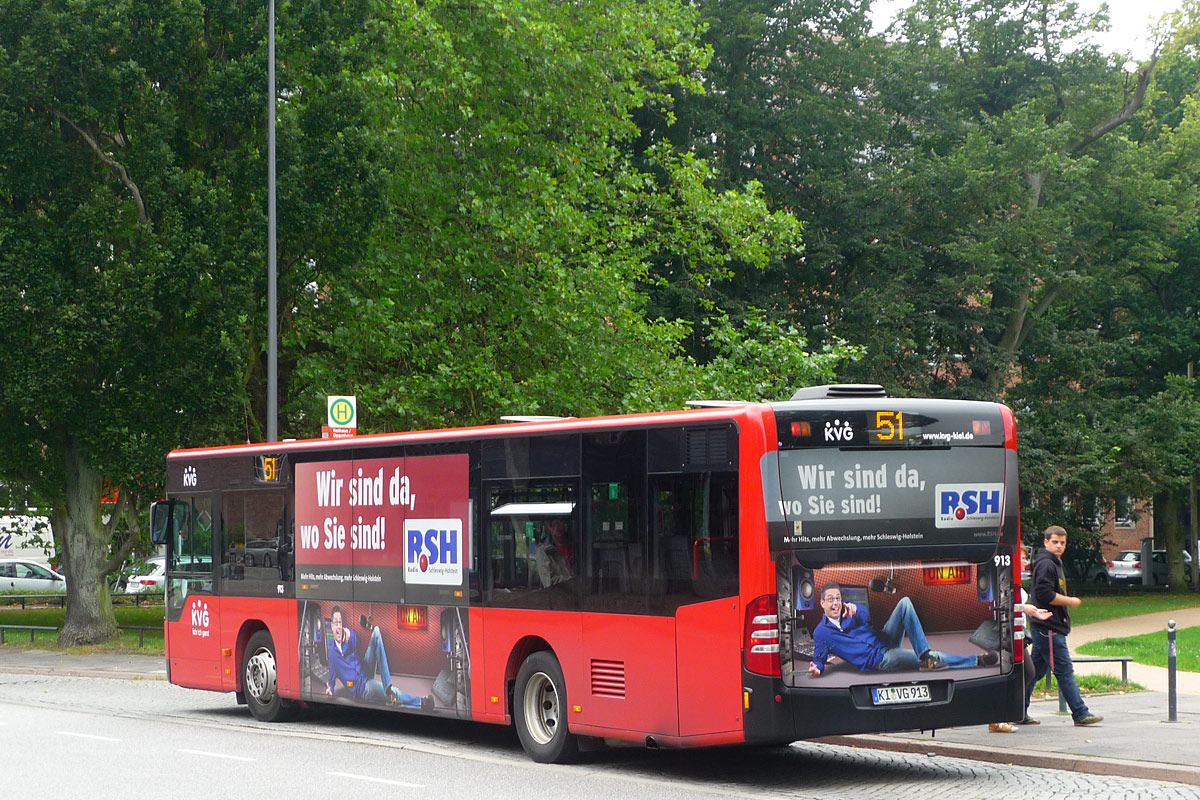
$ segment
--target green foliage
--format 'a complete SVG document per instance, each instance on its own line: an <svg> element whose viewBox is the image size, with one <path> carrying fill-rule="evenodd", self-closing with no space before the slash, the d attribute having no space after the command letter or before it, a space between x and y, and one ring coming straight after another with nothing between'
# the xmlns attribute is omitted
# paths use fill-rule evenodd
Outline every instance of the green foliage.
<svg viewBox="0 0 1200 800"><path fill-rule="evenodd" d="M117 625L149 628L145 631L121 630L118 637L106 643L102 648L82 647L61 647L56 640L58 635L49 632L35 631L31 643L29 631L14 630L6 631L4 647L13 648L32 648L70 653L111 652L132 652L160 656L164 653L163 628L164 606L147 604L137 606L125 603L114 608ZM0 625L25 625L60 628L65 624L66 610L60 607L31 607L24 609L10 605L0 605Z"/></svg>
<svg viewBox="0 0 1200 800"><path fill-rule="evenodd" d="M661 141L643 142L641 168L626 152L639 132L632 115L641 108L666 108L671 89L695 86L687 70L705 60L692 10L669 3L551 5L512 3L469 9L457 4L433 3L406 8L402 16L381 21L388 56L361 79L383 131L393 217L373 232L372 252L349 280L314 280L286 347L301 352L288 416L309 425L323 407L324 395L354 389L364 409L363 427L372 430L489 422L508 412L582 415L661 407L695 383L693 363L675 358L689 325L646 315L643 292L654 259L668 259L692 286L723 279L739 268L755 269L776 254L797 248L800 229L792 216L768 211L759 187L719 192L708 164Z"/></svg>
<svg viewBox="0 0 1200 800"><path fill-rule="evenodd" d="M1200 597L1194 596L1179 597L1156 593L1142 593L1135 591L1124 591L1118 594L1086 597L1083 604L1079 608L1071 610L1072 623L1074 627L1108 621L1114 619L1151 614L1162 614L1164 630L1170 611L1195 607L1200 605ZM1071 587L1073 594L1076 587L1073 583Z"/></svg>

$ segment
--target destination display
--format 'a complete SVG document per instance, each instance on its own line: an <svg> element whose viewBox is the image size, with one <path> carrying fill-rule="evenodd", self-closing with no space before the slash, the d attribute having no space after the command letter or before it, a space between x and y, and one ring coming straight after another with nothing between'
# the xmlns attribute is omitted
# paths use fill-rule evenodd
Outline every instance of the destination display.
<svg viewBox="0 0 1200 800"><path fill-rule="evenodd" d="M960 407L934 413L897 406L850 410L785 410L776 415L780 449L845 447L918 448L960 446L995 446L1004 444L1004 428L999 406L977 402L966 409Z"/></svg>

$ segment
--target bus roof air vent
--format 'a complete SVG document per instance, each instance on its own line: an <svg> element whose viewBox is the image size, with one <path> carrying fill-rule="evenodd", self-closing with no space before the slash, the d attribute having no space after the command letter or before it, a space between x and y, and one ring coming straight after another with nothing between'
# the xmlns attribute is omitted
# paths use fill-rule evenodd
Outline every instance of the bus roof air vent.
<svg viewBox="0 0 1200 800"><path fill-rule="evenodd" d="M712 408L739 407L747 404L747 401L725 400L688 400L686 405L698 408Z"/></svg>
<svg viewBox="0 0 1200 800"><path fill-rule="evenodd" d="M792 396L791 400L812 400L834 398L864 398L887 397L887 393L881 385L869 384L834 384L802 388Z"/></svg>

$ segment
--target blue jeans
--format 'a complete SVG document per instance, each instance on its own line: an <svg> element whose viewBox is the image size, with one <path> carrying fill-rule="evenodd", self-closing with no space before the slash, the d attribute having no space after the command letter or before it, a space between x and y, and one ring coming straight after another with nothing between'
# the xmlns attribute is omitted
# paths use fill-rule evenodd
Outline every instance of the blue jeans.
<svg viewBox="0 0 1200 800"><path fill-rule="evenodd" d="M923 628L909 597L904 597L899 602L884 626L879 632L881 637L889 647L876 669L890 671L906 669L917 669L920 665L920 655L930 652L950 668L967 668L977 666L979 660L974 656L964 656L944 653L930 650ZM912 650L900 646L906 634L912 645Z"/></svg>
<svg viewBox="0 0 1200 800"><path fill-rule="evenodd" d="M1034 678L1026 687L1026 708L1028 708L1036 683L1044 677L1049 669L1051 645L1053 649L1053 672L1058 682L1062 696L1070 709L1073 720L1077 722L1091 713L1082 698L1075 682L1073 664L1067 643L1067 636L1055 633L1051 636L1046 629L1031 626L1026 632L1033 637L1032 654L1034 670Z"/></svg>
<svg viewBox="0 0 1200 800"><path fill-rule="evenodd" d="M365 700L382 703L386 702L388 691L392 686L391 676L380 628L375 626L370 637L367 649L363 658L363 667L367 680L363 695ZM421 699L396 689L399 704L406 707L421 708ZM374 677L377 672L383 680Z"/></svg>

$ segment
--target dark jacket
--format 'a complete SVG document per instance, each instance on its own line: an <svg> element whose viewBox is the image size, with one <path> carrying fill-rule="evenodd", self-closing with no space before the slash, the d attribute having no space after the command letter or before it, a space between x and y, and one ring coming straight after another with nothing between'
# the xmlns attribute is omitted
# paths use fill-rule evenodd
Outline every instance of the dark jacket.
<svg viewBox="0 0 1200 800"><path fill-rule="evenodd" d="M1069 612L1066 606L1051 605L1056 593L1067 596L1067 589L1064 571L1060 559L1043 548L1037 553L1032 565L1032 602L1036 607L1050 610L1053 616L1045 621L1030 617L1027 621L1034 627L1041 628L1063 635L1069 634L1071 627Z"/></svg>

